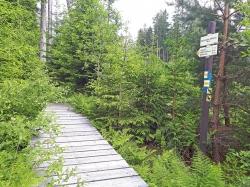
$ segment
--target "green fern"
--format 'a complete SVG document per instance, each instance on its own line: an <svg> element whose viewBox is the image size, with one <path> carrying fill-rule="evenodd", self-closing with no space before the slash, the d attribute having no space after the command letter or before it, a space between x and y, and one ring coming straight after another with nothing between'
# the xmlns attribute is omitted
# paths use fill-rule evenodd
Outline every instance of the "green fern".
<svg viewBox="0 0 250 187"><path fill-rule="evenodd" d="M214 164L207 158L199 152L194 156L191 169L193 178L193 183L195 183L197 187L224 187L225 185L222 169L221 169L220 165L216 165Z"/></svg>
<svg viewBox="0 0 250 187"><path fill-rule="evenodd" d="M166 151L154 161L152 169L151 181L157 186L160 187L191 187L195 186L192 182L192 177L189 172L187 166L186 168L184 164L178 157L174 151Z"/></svg>

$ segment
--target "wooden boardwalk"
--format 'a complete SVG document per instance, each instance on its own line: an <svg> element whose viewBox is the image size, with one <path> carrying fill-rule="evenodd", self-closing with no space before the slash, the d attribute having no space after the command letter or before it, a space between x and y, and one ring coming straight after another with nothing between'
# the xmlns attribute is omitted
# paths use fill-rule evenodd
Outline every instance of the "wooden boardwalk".
<svg viewBox="0 0 250 187"><path fill-rule="evenodd" d="M55 115L57 124L61 127L61 132L56 139L56 144L65 149L62 155L64 159L64 169L76 168L75 176L72 176L67 182L61 185L72 186L77 186L77 177L84 181L84 186L89 187L146 187L148 186L135 171L134 169L130 167L127 163L112 147L90 123L88 119L79 114L73 112L71 108L65 105L59 104L51 104L46 108L46 112L51 113ZM49 138L44 134L40 134L39 140Z"/></svg>

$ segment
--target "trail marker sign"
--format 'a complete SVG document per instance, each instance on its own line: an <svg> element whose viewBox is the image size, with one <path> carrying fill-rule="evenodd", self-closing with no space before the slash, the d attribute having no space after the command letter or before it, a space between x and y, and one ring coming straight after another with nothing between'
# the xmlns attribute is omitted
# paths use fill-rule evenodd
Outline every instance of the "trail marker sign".
<svg viewBox="0 0 250 187"><path fill-rule="evenodd" d="M217 44L218 42L219 33L215 33L213 34L209 34L203 37L201 37L200 41L200 45L201 47L210 45Z"/></svg>
<svg viewBox="0 0 250 187"><path fill-rule="evenodd" d="M214 21L210 21L208 25L208 35L206 36L201 38L200 43L201 49L197 52L198 56L203 57L208 57L206 61L205 62L204 81L202 99L202 105L201 116L199 126L199 141L200 147L203 153L207 154L207 150L208 146L207 145L208 139L209 119L209 110L211 103L211 91L212 71L213 59L213 55L217 54L217 46L212 47L214 46L212 45L218 44L218 33L215 33L216 27L216 22Z"/></svg>
<svg viewBox="0 0 250 187"><path fill-rule="evenodd" d="M217 45L208 45L210 46L203 47L198 50L197 54L200 58L203 57L207 57L215 55L217 55L218 47Z"/></svg>

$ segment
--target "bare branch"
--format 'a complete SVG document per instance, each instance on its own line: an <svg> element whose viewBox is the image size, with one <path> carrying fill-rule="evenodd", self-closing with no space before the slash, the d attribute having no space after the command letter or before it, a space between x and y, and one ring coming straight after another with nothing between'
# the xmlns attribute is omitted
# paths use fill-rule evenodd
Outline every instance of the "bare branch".
<svg viewBox="0 0 250 187"><path fill-rule="evenodd" d="M233 12L225 19L227 19L234 15L236 13L240 11L238 10L237 10Z"/></svg>
<svg viewBox="0 0 250 187"><path fill-rule="evenodd" d="M215 3L218 5L219 9L221 12L223 16L224 17L225 17L223 8L221 6L217 0L215 0Z"/></svg>
<svg viewBox="0 0 250 187"><path fill-rule="evenodd" d="M223 19L223 16L222 15L214 14L215 13L211 13L209 14Z"/></svg>

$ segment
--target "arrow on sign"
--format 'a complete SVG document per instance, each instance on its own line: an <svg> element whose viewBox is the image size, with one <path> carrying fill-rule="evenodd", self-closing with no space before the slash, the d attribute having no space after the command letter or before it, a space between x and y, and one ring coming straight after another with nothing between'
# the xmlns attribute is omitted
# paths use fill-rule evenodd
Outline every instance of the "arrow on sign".
<svg viewBox="0 0 250 187"><path fill-rule="evenodd" d="M215 55L217 55L218 46L216 45L211 45L209 46L203 47L198 50L197 54L200 58L203 57L207 57Z"/></svg>

